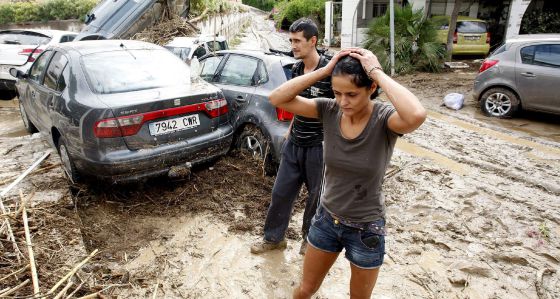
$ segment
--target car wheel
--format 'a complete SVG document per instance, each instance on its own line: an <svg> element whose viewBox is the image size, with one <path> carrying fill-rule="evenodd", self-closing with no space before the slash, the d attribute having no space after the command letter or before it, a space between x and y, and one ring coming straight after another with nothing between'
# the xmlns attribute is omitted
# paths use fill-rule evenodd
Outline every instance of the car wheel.
<svg viewBox="0 0 560 299"><path fill-rule="evenodd" d="M61 159L62 165L67 177L72 184L79 182L79 177L78 172L72 159L69 154L67 147L67 143L64 137L62 136L58 139L57 148L58 152Z"/></svg>
<svg viewBox="0 0 560 299"><path fill-rule="evenodd" d="M520 102L517 96L511 91L507 89L501 88L491 88L482 95L480 105L481 105L481 109L486 115L491 116L503 118L508 118L513 116L517 111L519 107Z"/></svg>
<svg viewBox="0 0 560 299"><path fill-rule="evenodd" d="M37 128L33 125L33 124L28 118L28 116L22 103L20 99L19 106L20 112L22 120L24 124L24 126L27 132L31 134L38 132Z"/></svg>
<svg viewBox="0 0 560 299"><path fill-rule="evenodd" d="M240 150L249 152L253 157L258 157L264 161L264 170L267 175L275 175L277 168L273 158L271 142L262 132L260 129L253 125L249 125L245 126L243 130L237 139L236 143L236 147Z"/></svg>

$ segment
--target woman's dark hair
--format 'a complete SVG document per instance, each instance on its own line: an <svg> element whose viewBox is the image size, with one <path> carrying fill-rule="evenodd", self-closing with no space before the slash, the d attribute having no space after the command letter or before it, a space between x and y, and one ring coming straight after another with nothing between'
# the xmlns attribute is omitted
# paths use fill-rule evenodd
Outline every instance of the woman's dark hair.
<svg viewBox="0 0 560 299"><path fill-rule="evenodd" d="M368 77L359 60L350 56L346 56L338 61L333 70L331 77L342 75L348 75L352 78L352 82L358 87L364 87L369 88L374 82ZM379 86L371 96L371 99L376 98L379 92Z"/></svg>

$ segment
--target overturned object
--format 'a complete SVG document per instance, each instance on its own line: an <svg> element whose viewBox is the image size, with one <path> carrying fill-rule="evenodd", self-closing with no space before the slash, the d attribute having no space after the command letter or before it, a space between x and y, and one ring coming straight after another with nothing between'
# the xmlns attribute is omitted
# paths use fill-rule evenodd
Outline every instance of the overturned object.
<svg viewBox="0 0 560 299"><path fill-rule="evenodd" d="M459 93L450 93L445 96L442 104L449 108L454 110L458 110L462 108L463 107L464 99L464 95Z"/></svg>

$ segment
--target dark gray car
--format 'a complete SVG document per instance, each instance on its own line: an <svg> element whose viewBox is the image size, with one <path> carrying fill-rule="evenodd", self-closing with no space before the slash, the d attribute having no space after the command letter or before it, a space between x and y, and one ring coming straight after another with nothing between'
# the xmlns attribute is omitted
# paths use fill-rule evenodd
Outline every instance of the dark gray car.
<svg viewBox="0 0 560 299"><path fill-rule="evenodd" d="M293 115L271 105L268 99L270 92L275 88L291 78L291 69L296 60L290 57L260 51L238 50L217 51L215 55L206 56L201 59L201 77L214 84L222 90L232 111L231 120L235 132L233 146L249 150L254 154L262 157L265 162L265 171L269 174L275 173L281 156L281 150L287 130Z"/></svg>
<svg viewBox="0 0 560 299"><path fill-rule="evenodd" d="M63 167L72 182L83 176L91 176L116 182L125 182L168 173L173 176L179 173L185 173L189 165L213 159L228 152L234 134L230 124L227 102L219 89L201 80L191 82L190 68L169 51L156 45L137 41L106 40L67 43L49 47L37 59L26 74L11 68L11 73L19 78L17 85L20 97L20 109L25 126L31 133L37 129L46 136L50 144L57 149L61 157Z"/></svg>
<svg viewBox="0 0 560 299"><path fill-rule="evenodd" d="M83 40L116 39L126 39L150 25L161 16L162 8L161 1L153 0L102 0L86 17L85 26L76 38L76 41Z"/></svg>
<svg viewBox="0 0 560 299"><path fill-rule="evenodd" d="M560 98L557 89L560 84L560 34L537 34L535 35L522 35L508 40L491 54L483 63L474 84L474 98L480 102L481 108L486 115L498 117L511 117L520 109L539 111L551 113L560 114Z"/></svg>

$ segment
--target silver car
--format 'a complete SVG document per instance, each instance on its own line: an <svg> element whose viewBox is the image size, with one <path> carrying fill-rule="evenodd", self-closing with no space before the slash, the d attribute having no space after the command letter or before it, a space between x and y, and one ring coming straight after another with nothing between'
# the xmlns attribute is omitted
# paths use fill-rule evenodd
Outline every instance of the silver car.
<svg viewBox="0 0 560 299"><path fill-rule="evenodd" d="M504 118L511 117L520 109L560 114L560 98L557 89L560 85L560 34L537 34L533 35L521 35L508 40L491 54L483 63L474 84L474 99L480 101L481 108L485 115Z"/></svg>

